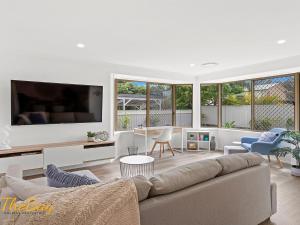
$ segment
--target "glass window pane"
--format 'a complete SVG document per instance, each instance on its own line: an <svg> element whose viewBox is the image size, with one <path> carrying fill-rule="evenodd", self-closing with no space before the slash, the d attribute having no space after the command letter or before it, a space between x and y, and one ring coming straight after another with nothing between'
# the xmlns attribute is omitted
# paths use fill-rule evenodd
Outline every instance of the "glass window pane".
<svg viewBox="0 0 300 225"><path fill-rule="evenodd" d="M226 128L230 128L251 129L251 80L244 81L234 82L222 84L222 126Z"/></svg>
<svg viewBox="0 0 300 225"><path fill-rule="evenodd" d="M209 85L201 85L201 126L212 127L217 127L218 125L218 85L216 84L213 84Z"/></svg>
<svg viewBox="0 0 300 225"><path fill-rule="evenodd" d="M285 76L283 77L278 77L265 79L255 80L254 83L254 94L255 98L254 103L254 114L255 118L254 123L254 130L269 130L273 128L286 128L292 130L294 129L294 120L295 98L295 93L294 76Z"/></svg>
<svg viewBox="0 0 300 225"><path fill-rule="evenodd" d="M146 127L146 82L128 81L118 80L117 83L117 121L116 130L131 130L141 125Z"/></svg>
<svg viewBox="0 0 300 225"><path fill-rule="evenodd" d="M160 84L150 83L150 116L150 127L161 126L172 126L172 85L166 84Z"/></svg>
<svg viewBox="0 0 300 225"><path fill-rule="evenodd" d="M193 114L192 110L193 96L193 85L176 85L176 126L183 127L192 127L192 120Z"/></svg>

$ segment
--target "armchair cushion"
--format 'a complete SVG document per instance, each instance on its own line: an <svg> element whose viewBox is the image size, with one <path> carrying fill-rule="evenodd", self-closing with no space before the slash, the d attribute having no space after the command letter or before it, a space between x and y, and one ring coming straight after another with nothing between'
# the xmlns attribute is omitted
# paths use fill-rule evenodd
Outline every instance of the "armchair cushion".
<svg viewBox="0 0 300 225"><path fill-rule="evenodd" d="M249 143L243 143L240 145L246 149L246 150L250 151L251 149L251 144Z"/></svg>
<svg viewBox="0 0 300 225"><path fill-rule="evenodd" d="M259 138L258 141L267 142L273 142L276 138L278 135L277 133L271 132L263 132Z"/></svg>
<svg viewBox="0 0 300 225"><path fill-rule="evenodd" d="M257 137L242 137L241 139L241 143L249 143L250 144L254 142L258 141L259 138Z"/></svg>

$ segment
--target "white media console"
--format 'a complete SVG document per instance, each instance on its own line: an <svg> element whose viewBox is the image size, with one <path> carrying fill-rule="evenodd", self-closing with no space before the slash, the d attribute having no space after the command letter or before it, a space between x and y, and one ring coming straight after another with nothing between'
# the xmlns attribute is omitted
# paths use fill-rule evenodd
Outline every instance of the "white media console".
<svg viewBox="0 0 300 225"><path fill-rule="evenodd" d="M54 164L59 167L79 166L85 163L95 161L114 158L116 153L115 148L115 142L113 141L95 142L76 141L72 142L67 142L46 144L14 147L8 150L0 150L0 173L6 173L7 168L9 165L16 164L20 165L23 170L44 169L50 164Z"/></svg>

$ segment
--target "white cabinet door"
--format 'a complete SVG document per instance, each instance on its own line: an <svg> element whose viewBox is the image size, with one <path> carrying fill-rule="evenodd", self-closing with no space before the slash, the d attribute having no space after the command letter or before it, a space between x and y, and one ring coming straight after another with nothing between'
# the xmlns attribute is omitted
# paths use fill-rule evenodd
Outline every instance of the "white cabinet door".
<svg viewBox="0 0 300 225"><path fill-rule="evenodd" d="M69 166L74 165L78 165L83 163L83 146L81 145L79 146L70 146L60 147L48 148L44 148L43 152L44 156L44 168L46 168L48 164L53 164L59 167Z"/></svg>
<svg viewBox="0 0 300 225"><path fill-rule="evenodd" d="M103 147L91 148L85 149L83 150L84 154L84 161L91 161L105 159L114 158L115 156L115 147L113 146L107 146Z"/></svg>
<svg viewBox="0 0 300 225"><path fill-rule="evenodd" d="M10 157L0 158L0 173L6 173L8 166L16 164L20 166L22 170L27 170L34 169L43 168L43 158L42 154L34 154L30 155L26 155L16 156Z"/></svg>

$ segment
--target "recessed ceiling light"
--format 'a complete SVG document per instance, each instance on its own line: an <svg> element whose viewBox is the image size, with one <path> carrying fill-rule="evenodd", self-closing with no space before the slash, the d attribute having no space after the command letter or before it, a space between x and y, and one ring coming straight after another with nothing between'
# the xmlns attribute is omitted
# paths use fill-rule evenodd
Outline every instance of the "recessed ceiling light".
<svg viewBox="0 0 300 225"><path fill-rule="evenodd" d="M203 63L202 66L205 67L209 67L216 66L219 64L215 62L206 62L208 63Z"/></svg>
<svg viewBox="0 0 300 225"><path fill-rule="evenodd" d="M190 67L194 67L196 65L192 63L191 65L190 63Z"/></svg>
<svg viewBox="0 0 300 225"><path fill-rule="evenodd" d="M282 39L283 40L279 40L278 39L277 44L285 44L286 42L286 40Z"/></svg>
<svg viewBox="0 0 300 225"><path fill-rule="evenodd" d="M79 48L85 48L85 44L81 43L78 43L76 46Z"/></svg>

